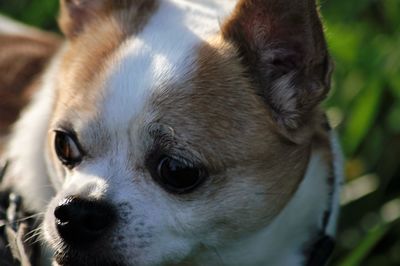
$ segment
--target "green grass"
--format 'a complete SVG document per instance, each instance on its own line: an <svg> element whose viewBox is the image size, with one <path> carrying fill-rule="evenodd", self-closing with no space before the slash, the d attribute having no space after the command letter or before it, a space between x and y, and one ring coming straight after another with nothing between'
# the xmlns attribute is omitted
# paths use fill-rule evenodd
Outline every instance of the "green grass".
<svg viewBox="0 0 400 266"><path fill-rule="evenodd" d="M400 196L400 151L400 15L400 0L365 0L355 1L337 0L335 1L322 1L322 12L325 18L330 49L336 63L333 91L330 98L326 103L328 111L338 124L338 129L345 154L347 158L346 173L348 180L357 179L366 174L372 174L378 177L377 189L350 203L343 206L342 216L339 227L338 245L333 264L343 266L363 265L380 266L400 265L400 257L395 250L400 246L400 225L397 219L382 223L382 214L388 202ZM398 212L389 209L388 213L395 217Z"/></svg>
<svg viewBox="0 0 400 266"><path fill-rule="evenodd" d="M332 265L347 266L383 266L400 265L400 223L397 217L400 212L400 205L397 200L400 196L400 0L360 0L356 1L342 0L321 0L321 11L324 17L329 46L336 63L336 69L333 80L333 89L329 99L325 103L330 118L337 127L347 160L346 167L347 181L356 180L365 175L377 176L377 188L357 199L343 205L341 219L339 224L338 243ZM26 23L46 29L57 30L55 19L58 7L58 0L14 0L0 2L0 11ZM388 221L387 216L392 217Z"/></svg>

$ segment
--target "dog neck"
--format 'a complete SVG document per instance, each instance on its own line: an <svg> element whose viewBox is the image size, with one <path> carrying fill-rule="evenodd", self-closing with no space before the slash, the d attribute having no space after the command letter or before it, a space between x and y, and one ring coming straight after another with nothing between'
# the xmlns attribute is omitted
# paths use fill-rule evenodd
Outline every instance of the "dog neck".
<svg viewBox="0 0 400 266"><path fill-rule="evenodd" d="M335 235L336 221L338 214L338 191L340 179L340 170L333 163L324 161L321 153L316 150L312 154L305 176L291 200L276 218L264 228L238 241L227 247L213 249L198 258L200 265L292 265L324 265L332 250L333 246L329 244L327 248L331 250L315 250L327 246L315 244L323 237L331 238ZM332 133L332 148L335 161L340 160L339 154L336 150L335 138ZM311 257L320 252L326 254L315 263L316 259Z"/></svg>

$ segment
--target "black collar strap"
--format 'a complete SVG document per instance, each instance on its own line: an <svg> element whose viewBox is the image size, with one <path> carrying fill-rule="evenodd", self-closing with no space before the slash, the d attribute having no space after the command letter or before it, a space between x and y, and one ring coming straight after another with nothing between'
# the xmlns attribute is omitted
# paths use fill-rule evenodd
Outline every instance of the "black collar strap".
<svg viewBox="0 0 400 266"><path fill-rule="evenodd" d="M37 227L37 221L22 210L22 198L16 194L7 190L0 190L0 265L9 266L31 266L35 265L34 260L38 260L39 244L34 244L36 232L32 231ZM7 162L2 166L0 166L0 184L5 174L8 164Z"/></svg>
<svg viewBox="0 0 400 266"><path fill-rule="evenodd" d="M305 266L323 266L327 265L328 262L334 249L335 244L335 240L330 236L329 236L324 233L320 233L314 241L308 252L308 257L306 261Z"/></svg>

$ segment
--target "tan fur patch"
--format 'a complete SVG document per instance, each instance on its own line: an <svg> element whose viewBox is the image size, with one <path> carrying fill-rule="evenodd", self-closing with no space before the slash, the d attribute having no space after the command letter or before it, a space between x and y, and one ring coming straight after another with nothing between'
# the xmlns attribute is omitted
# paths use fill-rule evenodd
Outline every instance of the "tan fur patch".
<svg viewBox="0 0 400 266"><path fill-rule="evenodd" d="M294 144L281 135L267 106L261 96L257 95L235 48L229 43L217 37L208 44L204 44L199 48L196 62L197 68L190 79L179 85L155 95L152 104L159 113L158 120L162 123L173 127L177 138L186 144L194 154L198 155L211 171L212 184L198 190L207 200L221 203L227 200L227 196L257 198L254 194L259 194L260 206L259 212L263 219L249 219L254 213L254 206L249 206L239 210L232 210L232 216L227 215L220 218L214 226L225 226L230 222L232 227L241 227L239 231L243 230L243 221L248 221L249 230L258 227L252 221L261 222L276 215L284 206L292 196L303 177L308 163L311 149L311 137L302 139L302 143ZM241 189L243 182L247 184L248 190L236 191ZM234 225L236 218L238 214L244 219L236 219L242 223ZM216 204L203 204L209 207ZM257 192L253 191L252 188L257 188ZM239 177L247 180L235 179Z"/></svg>

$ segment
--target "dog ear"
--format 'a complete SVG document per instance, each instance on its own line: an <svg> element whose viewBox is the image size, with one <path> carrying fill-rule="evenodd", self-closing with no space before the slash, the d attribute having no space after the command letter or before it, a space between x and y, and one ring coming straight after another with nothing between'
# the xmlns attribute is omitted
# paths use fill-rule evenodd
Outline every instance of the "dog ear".
<svg viewBox="0 0 400 266"><path fill-rule="evenodd" d="M232 16L222 25L222 33L224 38L232 42L239 48L239 52L261 94L269 106L277 123L290 131L295 130L307 123L308 115L324 99L330 89L331 62L329 57L317 8L314 0L240 0L237 5Z"/></svg>
<svg viewBox="0 0 400 266"><path fill-rule="evenodd" d="M60 7L61 9L59 19L59 24L61 29L65 36L69 38L73 38L79 34L89 22L99 16L102 12L107 10L107 5L111 4L109 0L60 0Z"/></svg>

